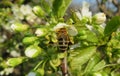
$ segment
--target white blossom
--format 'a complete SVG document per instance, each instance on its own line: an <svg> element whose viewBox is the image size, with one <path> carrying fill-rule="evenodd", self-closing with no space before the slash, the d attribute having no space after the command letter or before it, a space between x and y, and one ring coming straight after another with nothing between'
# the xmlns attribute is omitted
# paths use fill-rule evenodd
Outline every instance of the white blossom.
<svg viewBox="0 0 120 76"><path fill-rule="evenodd" d="M8 75L7 76L14 71L14 68L5 68L4 70L0 71L0 76L6 75L4 76Z"/></svg>
<svg viewBox="0 0 120 76"><path fill-rule="evenodd" d="M76 36L78 33L77 29L73 26L71 25L66 29L68 30L68 34L71 36Z"/></svg>
<svg viewBox="0 0 120 76"><path fill-rule="evenodd" d="M27 51L25 51L25 55L28 57L33 57L33 55L38 51L35 49L27 49Z"/></svg>
<svg viewBox="0 0 120 76"><path fill-rule="evenodd" d="M35 34L38 36L44 36L46 33L46 29L42 28L38 28L37 30L36 28Z"/></svg>
<svg viewBox="0 0 120 76"><path fill-rule="evenodd" d="M38 56L39 56L40 52L41 54L42 49L39 47L35 45L30 45L32 46L27 47L25 51L25 55L30 58L34 58Z"/></svg>
<svg viewBox="0 0 120 76"><path fill-rule="evenodd" d="M38 29L35 31L35 33L38 37L39 36L43 35L44 33L42 30Z"/></svg>
<svg viewBox="0 0 120 76"><path fill-rule="evenodd" d="M10 26L12 30L14 30L18 27L14 24L13 24Z"/></svg>
<svg viewBox="0 0 120 76"><path fill-rule="evenodd" d="M77 17L81 20L84 18L91 18L92 17L92 13L93 12L89 11L89 4L87 2L83 2L83 3L82 7L81 12L77 11L75 13Z"/></svg>
<svg viewBox="0 0 120 76"><path fill-rule="evenodd" d="M32 9L30 5L21 5L20 10L23 15L26 15L32 13Z"/></svg>
<svg viewBox="0 0 120 76"><path fill-rule="evenodd" d="M91 31L93 31L93 26L86 24L85 26Z"/></svg>
<svg viewBox="0 0 120 76"><path fill-rule="evenodd" d="M14 13L15 19L18 19L23 20L24 19L24 15L19 11L20 12L16 12Z"/></svg>
<svg viewBox="0 0 120 76"><path fill-rule="evenodd" d="M80 21L82 18L82 17L79 11L76 11L75 13L76 15L79 19Z"/></svg>
<svg viewBox="0 0 120 76"><path fill-rule="evenodd" d="M101 13L97 13L97 14L93 16L93 19L96 24L101 24L105 22L106 20L106 15L105 14L100 12Z"/></svg>
<svg viewBox="0 0 120 76"><path fill-rule="evenodd" d="M3 76L5 72L3 71L5 70L1 71L0 70L0 75Z"/></svg>
<svg viewBox="0 0 120 76"><path fill-rule="evenodd" d="M20 19L20 20L24 19L24 16L22 12L21 12L19 7L17 6L19 5L14 5L13 7L12 5L12 10L13 14L15 17L15 19Z"/></svg>
<svg viewBox="0 0 120 76"><path fill-rule="evenodd" d="M5 70L4 71L6 72L6 76L7 75L13 72L14 69L12 68L5 68Z"/></svg>
<svg viewBox="0 0 120 76"><path fill-rule="evenodd" d="M32 13L31 13L26 16L26 20L29 22L34 23L36 18L38 17Z"/></svg>
<svg viewBox="0 0 120 76"><path fill-rule="evenodd" d="M81 13L83 17L91 17L92 16L92 12L89 11L89 4L87 2L83 2Z"/></svg>
<svg viewBox="0 0 120 76"><path fill-rule="evenodd" d="M14 15L17 11L18 13L20 9L19 9L18 5L13 5L11 9L12 9Z"/></svg>
<svg viewBox="0 0 120 76"><path fill-rule="evenodd" d="M14 57L19 57L20 55L20 53L14 50L9 53Z"/></svg>
<svg viewBox="0 0 120 76"><path fill-rule="evenodd" d="M59 23L52 29L55 31L56 31L61 28L67 27L70 26L64 23Z"/></svg>

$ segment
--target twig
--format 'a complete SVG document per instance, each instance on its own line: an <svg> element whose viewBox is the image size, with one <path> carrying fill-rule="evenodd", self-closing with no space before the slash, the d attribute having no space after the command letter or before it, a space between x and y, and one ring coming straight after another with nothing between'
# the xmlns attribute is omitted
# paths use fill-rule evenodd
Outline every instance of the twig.
<svg viewBox="0 0 120 76"><path fill-rule="evenodd" d="M67 63L67 57L66 57L62 59L61 67L62 71L62 76L68 76L68 72Z"/></svg>
<svg viewBox="0 0 120 76"><path fill-rule="evenodd" d="M120 13L120 4L116 1L118 0L112 0L112 2L115 6L117 8L117 12L116 10L115 15L118 15L119 17Z"/></svg>
<svg viewBox="0 0 120 76"><path fill-rule="evenodd" d="M117 0L112 0L112 3L117 7L118 7L118 3Z"/></svg>
<svg viewBox="0 0 120 76"><path fill-rule="evenodd" d="M107 10L106 6L103 1L103 0L100 2L97 0L96 1L100 10L101 11L105 13L107 17L111 18L113 15L110 11Z"/></svg>

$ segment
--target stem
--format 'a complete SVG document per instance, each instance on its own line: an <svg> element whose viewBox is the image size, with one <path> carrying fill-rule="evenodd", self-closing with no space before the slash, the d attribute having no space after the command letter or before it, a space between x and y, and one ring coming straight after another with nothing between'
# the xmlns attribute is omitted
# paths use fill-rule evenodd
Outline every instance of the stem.
<svg viewBox="0 0 120 76"><path fill-rule="evenodd" d="M62 59L61 68L62 72L62 76L68 76L68 72L67 63L67 56Z"/></svg>
<svg viewBox="0 0 120 76"><path fill-rule="evenodd" d="M35 67L33 70L35 71L42 63L44 61L40 61Z"/></svg>

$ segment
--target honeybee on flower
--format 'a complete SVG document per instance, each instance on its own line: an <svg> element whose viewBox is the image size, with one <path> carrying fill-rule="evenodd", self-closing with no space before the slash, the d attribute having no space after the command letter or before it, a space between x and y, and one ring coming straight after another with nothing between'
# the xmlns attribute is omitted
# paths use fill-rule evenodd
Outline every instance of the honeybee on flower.
<svg viewBox="0 0 120 76"><path fill-rule="evenodd" d="M66 28L67 32L69 36L76 36L78 33L77 29L72 25L68 25L64 23L58 23L57 25L53 27L53 31L57 31L62 28Z"/></svg>

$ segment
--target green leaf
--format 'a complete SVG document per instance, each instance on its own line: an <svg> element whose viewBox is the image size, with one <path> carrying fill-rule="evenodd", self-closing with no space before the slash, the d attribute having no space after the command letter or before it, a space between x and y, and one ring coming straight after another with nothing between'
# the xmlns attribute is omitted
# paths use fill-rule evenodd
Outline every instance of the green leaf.
<svg viewBox="0 0 120 76"><path fill-rule="evenodd" d="M8 0L1 0L0 3L0 7L12 6L12 2Z"/></svg>
<svg viewBox="0 0 120 76"><path fill-rule="evenodd" d="M120 25L120 16L116 16L112 18L107 24L104 31L104 34L107 36L111 35L111 33L116 31Z"/></svg>
<svg viewBox="0 0 120 76"><path fill-rule="evenodd" d="M89 31L88 33L87 31L87 39L85 39L89 42L98 42L98 38L97 37L93 32Z"/></svg>
<svg viewBox="0 0 120 76"><path fill-rule="evenodd" d="M51 6L50 6L52 2L53 1L49 0L51 1L41 0L41 5L48 14L51 10Z"/></svg>
<svg viewBox="0 0 120 76"><path fill-rule="evenodd" d="M92 56L94 53L95 55L96 49L96 47L94 46L90 46L92 47L89 47L81 49L75 50L79 52L79 54L78 54L71 59L70 64L70 68L73 72L74 73L75 72L76 73L80 72L80 67L82 67L82 65L86 63Z"/></svg>
<svg viewBox="0 0 120 76"><path fill-rule="evenodd" d="M105 62L104 60L101 60L97 65L96 64L92 70L93 71L98 71L104 68L106 63Z"/></svg>
<svg viewBox="0 0 120 76"><path fill-rule="evenodd" d="M72 0L54 0L53 5L53 10L52 8L54 16L57 16L59 18L63 17L68 7Z"/></svg>
<svg viewBox="0 0 120 76"><path fill-rule="evenodd" d="M93 67L94 69L94 67L100 60L100 54L96 52L96 54L90 58L90 59L85 69L84 74L90 73L92 69Z"/></svg>

